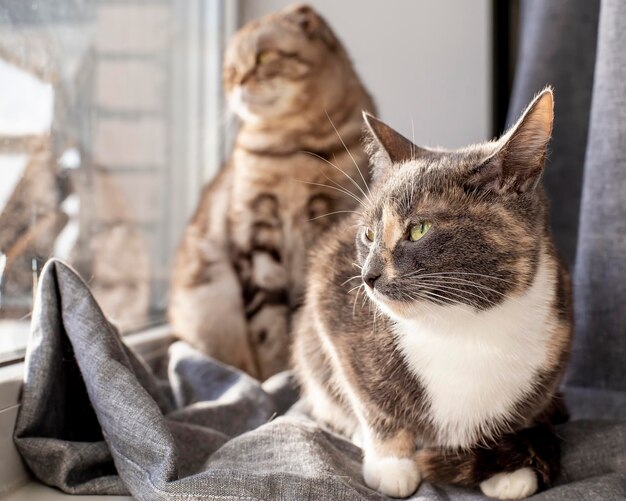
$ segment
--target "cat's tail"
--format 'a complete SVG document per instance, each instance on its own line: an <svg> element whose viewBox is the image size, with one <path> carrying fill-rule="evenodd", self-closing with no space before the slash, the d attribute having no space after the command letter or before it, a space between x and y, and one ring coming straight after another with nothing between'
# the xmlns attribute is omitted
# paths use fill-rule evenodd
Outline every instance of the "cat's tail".
<svg viewBox="0 0 626 501"><path fill-rule="evenodd" d="M418 451L416 456L418 467L424 480L437 485L451 484L472 486L477 484L474 472L476 459L472 451L458 450L453 451L439 448L426 448Z"/></svg>
<svg viewBox="0 0 626 501"><path fill-rule="evenodd" d="M511 472L528 466L535 471L540 488L545 488L553 482L558 473L559 468L560 446L558 439L552 427L548 425L538 425L503 437L491 447L476 447L468 449L425 448L418 451L416 458L423 479L435 484L453 484L465 486L475 486L499 473Z"/></svg>

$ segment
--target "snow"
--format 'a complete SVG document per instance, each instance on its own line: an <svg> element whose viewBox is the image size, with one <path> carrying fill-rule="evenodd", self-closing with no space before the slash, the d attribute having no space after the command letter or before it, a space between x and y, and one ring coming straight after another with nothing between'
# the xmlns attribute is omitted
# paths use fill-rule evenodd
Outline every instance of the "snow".
<svg viewBox="0 0 626 501"><path fill-rule="evenodd" d="M21 178L27 165L29 157L25 154L0 154L0 213L3 211L7 203L17 184Z"/></svg>
<svg viewBox="0 0 626 501"><path fill-rule="evenodd" d="M54 100L54 90L51 84L43 82L32 75L5 61L0 58L0 136L39 135L49 133L52 121Z"/></svg>

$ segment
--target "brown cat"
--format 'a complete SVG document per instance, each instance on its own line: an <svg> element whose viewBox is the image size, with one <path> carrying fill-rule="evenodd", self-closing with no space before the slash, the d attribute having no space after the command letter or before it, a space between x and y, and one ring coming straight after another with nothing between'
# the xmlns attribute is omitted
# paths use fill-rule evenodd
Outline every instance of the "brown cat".
<svg viewBox="0 0 626 501"><path fill-rule="evenodd" d="M553 96L548 88L535 99L514 127L498 140L454 151L420 148L369 114L365 118L369 128L375 184L363 210L318 242L311 262L306 301L295 332L294 357L305 400L315 418L363 444L363 477L368 486L390 496L405 497L415 491L422 479L480 487L485 495L502 499L516 499L530 495L553 482L559 466L559 443L552 427L565 413L557 391L568 357L573 326L569 277L557 258L549 228L546 198L539 182L553 123Z"/></svg>
<svg viewBox="0 0 626 501"><path fill-rule="evenodd" d="M243 121L231 158L216 179L205 188L201 201L187 228L176 258L173 274L169 315L176 335L213 356L263 379L285 368L288 363L290 322L293 313L302 302L307 251L332 220L353 210L365 190L366 173L361 174L357 167L365 158L360 144L361 128L361 109L374 110L373 102L358 77L345 50L326 22L310 7L299 6L250 22L235 35L226 52L224 64L224 83L230 105Z"/></svg>

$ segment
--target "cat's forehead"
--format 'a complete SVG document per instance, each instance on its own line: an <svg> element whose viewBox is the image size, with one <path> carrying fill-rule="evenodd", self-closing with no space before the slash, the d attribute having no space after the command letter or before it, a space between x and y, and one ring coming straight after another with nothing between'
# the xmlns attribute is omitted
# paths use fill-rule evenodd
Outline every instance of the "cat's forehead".
<svg viewBox="0 0 626 501"><path fill-rule="evenodd" d="M380 182L373 198L373 209L370 214L377 218L381 218L385 210L392 210L400 218L409 217L415 209L431 205L436 206L457 200L463 192L463 184L468 172L482 163L493 151L492 145L484 144L453 151L432 149L430 154L421 157L392 167L390 172Z"/></svg>
<svg viewBox="0 0 626 501"><path fill-rule="evenodd" d="M295 53L310 52L311 44L302 31L291 23L287 23L283 15L273 14L250 22L237 32L233 38L226 52L226 60L233 62L239 59L253 57L260 52L273 50L285 53Z"/></svg>

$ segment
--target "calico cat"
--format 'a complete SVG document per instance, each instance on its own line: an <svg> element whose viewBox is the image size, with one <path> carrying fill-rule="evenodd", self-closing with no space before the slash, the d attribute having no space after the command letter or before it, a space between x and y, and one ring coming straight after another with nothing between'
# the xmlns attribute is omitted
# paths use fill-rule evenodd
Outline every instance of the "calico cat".
<svg viewBox="0 0 626 501"><path fill-rule="evenodd" d="M359 79L345 50L326 22L309 6L296 6L249 23L235 35L226 52L224 63L224 84L230 105L242 120L230 160L217 177L205 188L198 207L187 227L175 261L168 314L175 334L210 355L262 379L286 368L289 360L289 334L292 315L303 300L307 251L333 219L353 211L365 186L367 174L359 172L357 165L366 158L360 142L362 124L361 109L374 110L373 102Z"/></svg>
<svg viewBox="0 0 626 501"><path fill-rule="evenodd" d="M480 487L485 495L502 499L519 499L551 484L559 469L559 444L552 425L563 420L566 412L557 391L569 355L572 326L570 280L556 253L549 228L546 197L539 182L553 123L553 95L549 87L534 99L517 123L500 139L454 151L420 148L371 115L364 115L368 128L374 184L364 202L365 208L319 242L311 263L306 300L294 336L294 362L305 400L315 418L361 443L363 450L363 477L368 486L392 497L406 497L416 490L421 480Z"/></svg>

